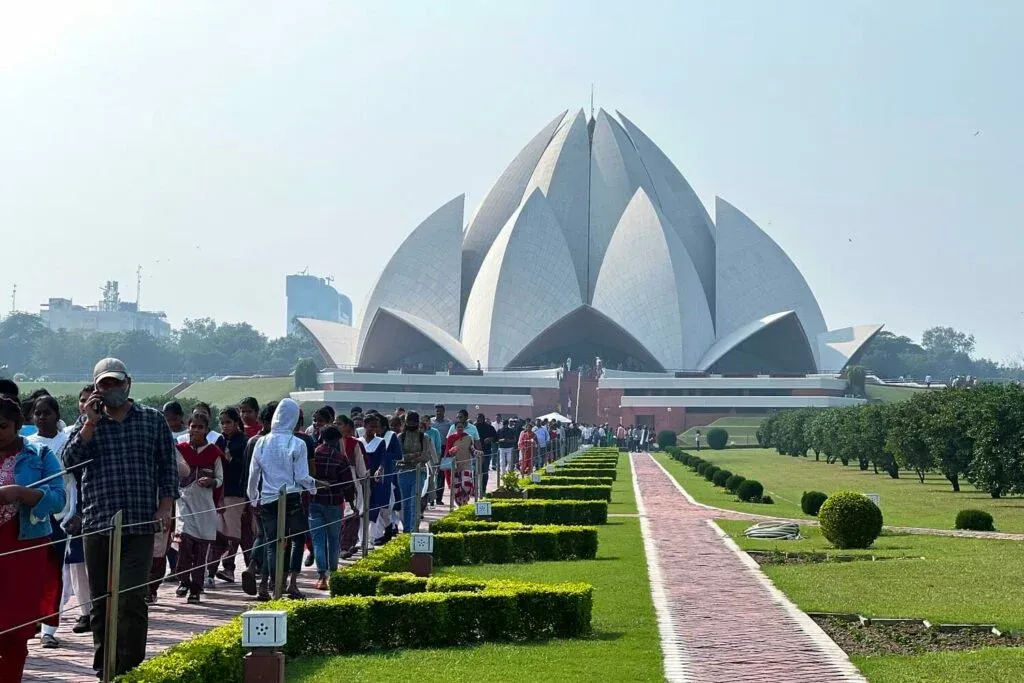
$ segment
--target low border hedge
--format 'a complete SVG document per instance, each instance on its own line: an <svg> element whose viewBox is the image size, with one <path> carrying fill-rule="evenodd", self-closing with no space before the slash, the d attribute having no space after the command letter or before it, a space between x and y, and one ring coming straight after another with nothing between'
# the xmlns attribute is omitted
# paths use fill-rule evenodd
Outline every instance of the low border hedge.
<svg viewBox="0 0 1024 683"><path fill-rule="evenodd" d="M462 530L448 525L453 523L470 522L480 525L495 525L493 526L477 526L477 530L498 529L497 524L513 522L530 525L546 524L555 525L601 525L607 523L608 505L606 501L500 499L492 501L492 516L489 521L476 519L473 506L468 505L458 508L443 519L430 524L431 532L438 533L444 530Z"/></svg>
<svg viewBox="0 0 1024 683"><path fill-rule="evenodd" d="M560 473L564 476L587 477L602 477L616 479L616 468L607 468L575 467L564 466L557 469L554 474Z"/></svg>
<svg viewBox="0 0 1024 683"><path fill-rule="evenodd" d="M562 475L558 476L552 475L545 475L540 482L530 485L539 486L572 486L576 485L589 486L612 486L612 480L607 477L577 477Z"/></svg>
<svg viewBox="0 0 1024 683"><path fill-rule="evenodd" d="M531 484L523 487L527 494L527 499L564 500L603 500L611 503L612 486L584 485L552 485L542 486Z"/></svg>
<svg viewBox="0 0 1024 683"><path fill-rule="evenodd" d="M289 638L283 652L288 656L332 655L384 648L447 646L485 642L514 642L586 636L591 632L592 586L582 583L543 584L503 580L488 581L482 589L457 591L419 592L402 595L347 596L307 602L280 601L267 603L262 609L287 611ZM241 618L237 617L230 622L181 643L115 679L121 683L242 683Z"/></svg>

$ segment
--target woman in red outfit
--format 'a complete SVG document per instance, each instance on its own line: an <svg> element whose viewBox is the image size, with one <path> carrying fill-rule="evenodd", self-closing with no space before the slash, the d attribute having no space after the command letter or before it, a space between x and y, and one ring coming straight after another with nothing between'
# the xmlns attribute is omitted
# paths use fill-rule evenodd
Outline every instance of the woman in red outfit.
<svg viewBox="0 0 1024 683"><path fill-rule="evenodd" d="M0 682L21 682L28 651L27 642L37 632L37 622L52 612L52 603L45 598L54 591L48 584L55 580L55 575L49 571L50 560L47 546L52 529L50 523L51 516L64 508L66 497L60 463L55 455L47 447L29 443L17 434L23 423L22 411L17 401L8 396L0 396L0 607ZM53 475L59 475L43 483L38 482ZM4 555L17 550L17 555Z"/></svg>

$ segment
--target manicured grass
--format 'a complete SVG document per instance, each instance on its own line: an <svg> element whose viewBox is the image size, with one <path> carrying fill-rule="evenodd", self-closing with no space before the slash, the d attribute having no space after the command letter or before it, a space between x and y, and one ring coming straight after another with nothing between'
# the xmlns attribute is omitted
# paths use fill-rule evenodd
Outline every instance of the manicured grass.
<svg viewBox="0 0 1024 683"><path fill-rule="evenodd" d="M872 683L920 683L924 681L947 681L959 683L1015 683L1021 680L1024 669L1024 648L985 648L971 652L952 652L932 653L916 656L855 656L851 658Z"/></svg>
<svg viewBox="0 0 1024 683"><path fill-rule="evenodd" d="M932 389L904 387L887 386L872 384L865 384L865 390L868 398L871 399L889 403L906 401L919 393L932 390Z"/></svg>
<svg viewBox="0 0 1024 683"><path fill-rule="evenodd" d="M222 407L236 404L247 396L254 396L261 405L270 401L285 398L294 390L294 379L289 377L234 379L219 381L206 381L193 384L183 391L179 396L199 399L218 407Z"/></svg>
<svg viewBox="0 0 1024 683"><path fill-rule="evenodd" d="M903 617L926 618L933 623L993 623L1003 630L1024 629L1024 613L1019 596L1019 587L1024 584L1024 563L1020 562L1021 542L902 534L884 534L867 550L835 551L815 526L800 530L807 539L795 541L752 540L741 536L749 522L720 520L718 524L745 550L823 551L905 558L869 561L766 565L761 569L804 611L851 612L873 617Z"/></svg>
<svg viewBox="0 0 1024 683"><path fill-rule="evenodd" d="M730 449L718 451L703 448L699 453L688 451L734 473L760 481L776 503L770 506L743 504L721 489L717 489L683 465L663 454L656 456L696 500L709 505L775 516L813 519L802 513L799 504L803 491L818 490L828 493L843 490L877 493L881 496L881 507L886 525L946 529L952 529L957 512L968 507L984 510L994 515L996 530L1014 533L1024 533L1024 500L1019 497L992 499L988 494L978 491L965 481L961 482L961 492L954 493L947 480L938 474L929 474L923 484L911 473L901 473L901 479L896 480L883 473L876 475L872 470L860 471L856 464L845 466L814 460L813 453L808 459L783 456L770 449Z"/></svg>
<svg viewBox="0 0 1024 683"><path fill-rule="evenodd" d="M77 395L87 381L81 382L19 382L19 389L24 395L40 388L46 388L52 396ZM176 385L172 383L157 383L139 382L133 384L131 392L134 397L141 398L163 395Z"/></svg>
<svg viewBox="0 0 1024 683"><path fill-rule="evenodd" d="M729 435L729 442L738 445L749 445L757 443L756 432L764 418L757 416L737 416L720 418L705 426L691 428L677 435L679 445L683 447L696 447L696 431L700 431L702 435L702 443L706 445L706 435L708 430L717 427L725 429Z"/></svg>
<svg viewBox="0 0 1024 683"><path fill-rule="evenodd" d="M599 552L596 560L568 562L542 562L514 565L486 565L438 570L443 573L480 578L512 578L545 582L584 581L594 585L593 638L528 644L505 644L491 643L473 647L414 649L336 657L304 658L288 663L288 681L307 683L332 683L336 681L389 681L440 680L458 682L534 680L539 681L575 681L599 679L613 681L653 681L662 679L661 657L657 627L651 600L639 520L632 518L614 518L599 528ZM615 495L621 495L620 481L631 482L628 457L621 456Z"/></svg>

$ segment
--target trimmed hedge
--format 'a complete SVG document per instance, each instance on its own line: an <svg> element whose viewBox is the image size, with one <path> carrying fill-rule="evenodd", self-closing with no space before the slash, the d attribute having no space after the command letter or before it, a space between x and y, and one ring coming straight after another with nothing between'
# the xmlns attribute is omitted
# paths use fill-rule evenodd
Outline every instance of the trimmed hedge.
<svg viewBox="0 0 1024 683"><path fill-rule="evenodd" d="M736 494L741 501L748 502L752 502L756 499L760 499L763 494L763 485L756 480L746 479L738 486Z"/></svg>
<svg viewBox="0 0 1024 683"><path fill-rule="evenodd" d="M707 481L712 482L714 478L721 470L721 469L714 465L710 464L704 469L703 476Z"/></svg>
<svg viewBox="0 0 1024 683"><path fill-rule="evenodd" d="M662 430L657 433L656 442L659 448L664 449L669 446L675 446L677 443L677 433L671 430Z"/></svg>
<svg viewBox="0 0 1024 683"><path fill-rule="evenodd" d="M726 447L728 440L728 432L724 429L716 426L715 428L709 429L707 433L707 444L711 449L718 450L723 449Z"/></svg>
<svg viewBox="0 0 1024 683"><path fill-rule="evenodd" d="M596 527L545 525L521 530L506 531L502 530L446 533L435 533L433 560L439 566L453 566L484 563L501 564L535 561L554 561L576 559L593 559L596 555L598 544Z"/></svg>
<svg viewBox="0 0 1024 683"><path fill-rule="evenodd" d="M820 509L818 516L822 535L839 549L868 548L880 534L883 524L882 512L871 500L862 494L850 491L840 491L830 495Z"/></svg>
<svg viewBox="0 0 1024 683"><path fill-rule="evenodd" d="M611 486L563 485L554 485L540 486L531 484L523 487L529 499L566 500L603 500L611 503Z"/></svg>
<svg viewBox="0 0 1024 683"><path fill-rule="evenodd" d="M545 475L541 481L535 484L530 483L533 486L573 486L577 485L586 486L612 486L612 480L607 477L580 477Z"/></svg>
<svg viewBox="0 0 1024 683"><path fill-rule="evenodd" d="M591 632L592 586L582 583L544 584L493 579L480 590L475 582L459 592L419 592L403 595L346 596L314 601L280 601L267 603L262 609L287 611L289 638L283 652L288 656L334 655L383 648L447 646L485 642L514 642L586 636ZM230 622L175 646L116 679L121 683L242 683L241 618L237 617ZM394 579L389 585L396 586L403 581Z"/></svg>
<svg viewBox="0 0 1024 683"><path fill-rule="evenodd" d="M726 483L733 475L733 473L727 470L722 469L716 472L712 479L713 485L720 487L725 487Z"/></svg>
<svg viewBox="0 0 1024 683"><path fill-rule="evenodd" d="M735 474L729 477L724 487L731 493L736 493L739 487L746 479L740 475Z"/></svg>
<svg viewBox="0 0 1024 683"><path fill-rule="evenodd" d="M547 476L554 476L559 473L563 476L584 477L598 477L616 479L616 468L610 468L572 467L570 466L560 467L555 473Z"/></svg>
<svg viewBox="0 0 1024 683"><path fill-rule="evenodd" d="M987 531L995 531L993 515L985 511L974 509L966 509L958 512L955 521L955 529L964 530Z"/></svg>
<svg viewBox="0 0 1024 683"><path fill-rule="evenodd" d="M608 505L607 501L535 500L503 499L492 501L492 516L489 522L476 519L472 505L461 506L443 519L432 523L429 528L435 533L462 530L461 526L451 525L469 522L479 525L490 525L475 527L479 530L500 528L496 525L500 523L516 522L529 525L545 524L558 525L598 525L607 523Z"/></svg>
<svg viewBox="0 0 1024 683"><path fill-rule="evenodd" d="M828 496L824 492L816 491L808 491L803 493L801 500L801 508L804 513L811 516L817 516L820 509Z"/></svg>

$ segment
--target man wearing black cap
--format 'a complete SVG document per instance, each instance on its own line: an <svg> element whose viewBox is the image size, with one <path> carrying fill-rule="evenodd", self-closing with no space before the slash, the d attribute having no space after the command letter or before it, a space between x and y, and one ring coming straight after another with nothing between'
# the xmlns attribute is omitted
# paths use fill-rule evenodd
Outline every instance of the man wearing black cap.
<svg viewBox="0 0 1024 683"><path fill-rule="evenodd" d="M145 656L148 627L148 610L145 600L147 579L152 560L154 533L169 528L174 500L178 497L178 475L173 437L161 412L130 400L131 379L123 362L107 357L96 364L93 375L95 391L86 401L84 413L73 428L62 454L65 467L76 467L81 474L81 504L83 524L85 561L92 595L104 595L107 591L111 520L118 511L123 513L120 567L120 589L133 588L121 593L119 600L119 624L114 675L125 673L142 662ZM106 600L100 597L91 604L90 623L94 645L93 669L102 671L105 660L104 649Z"/></svg>

